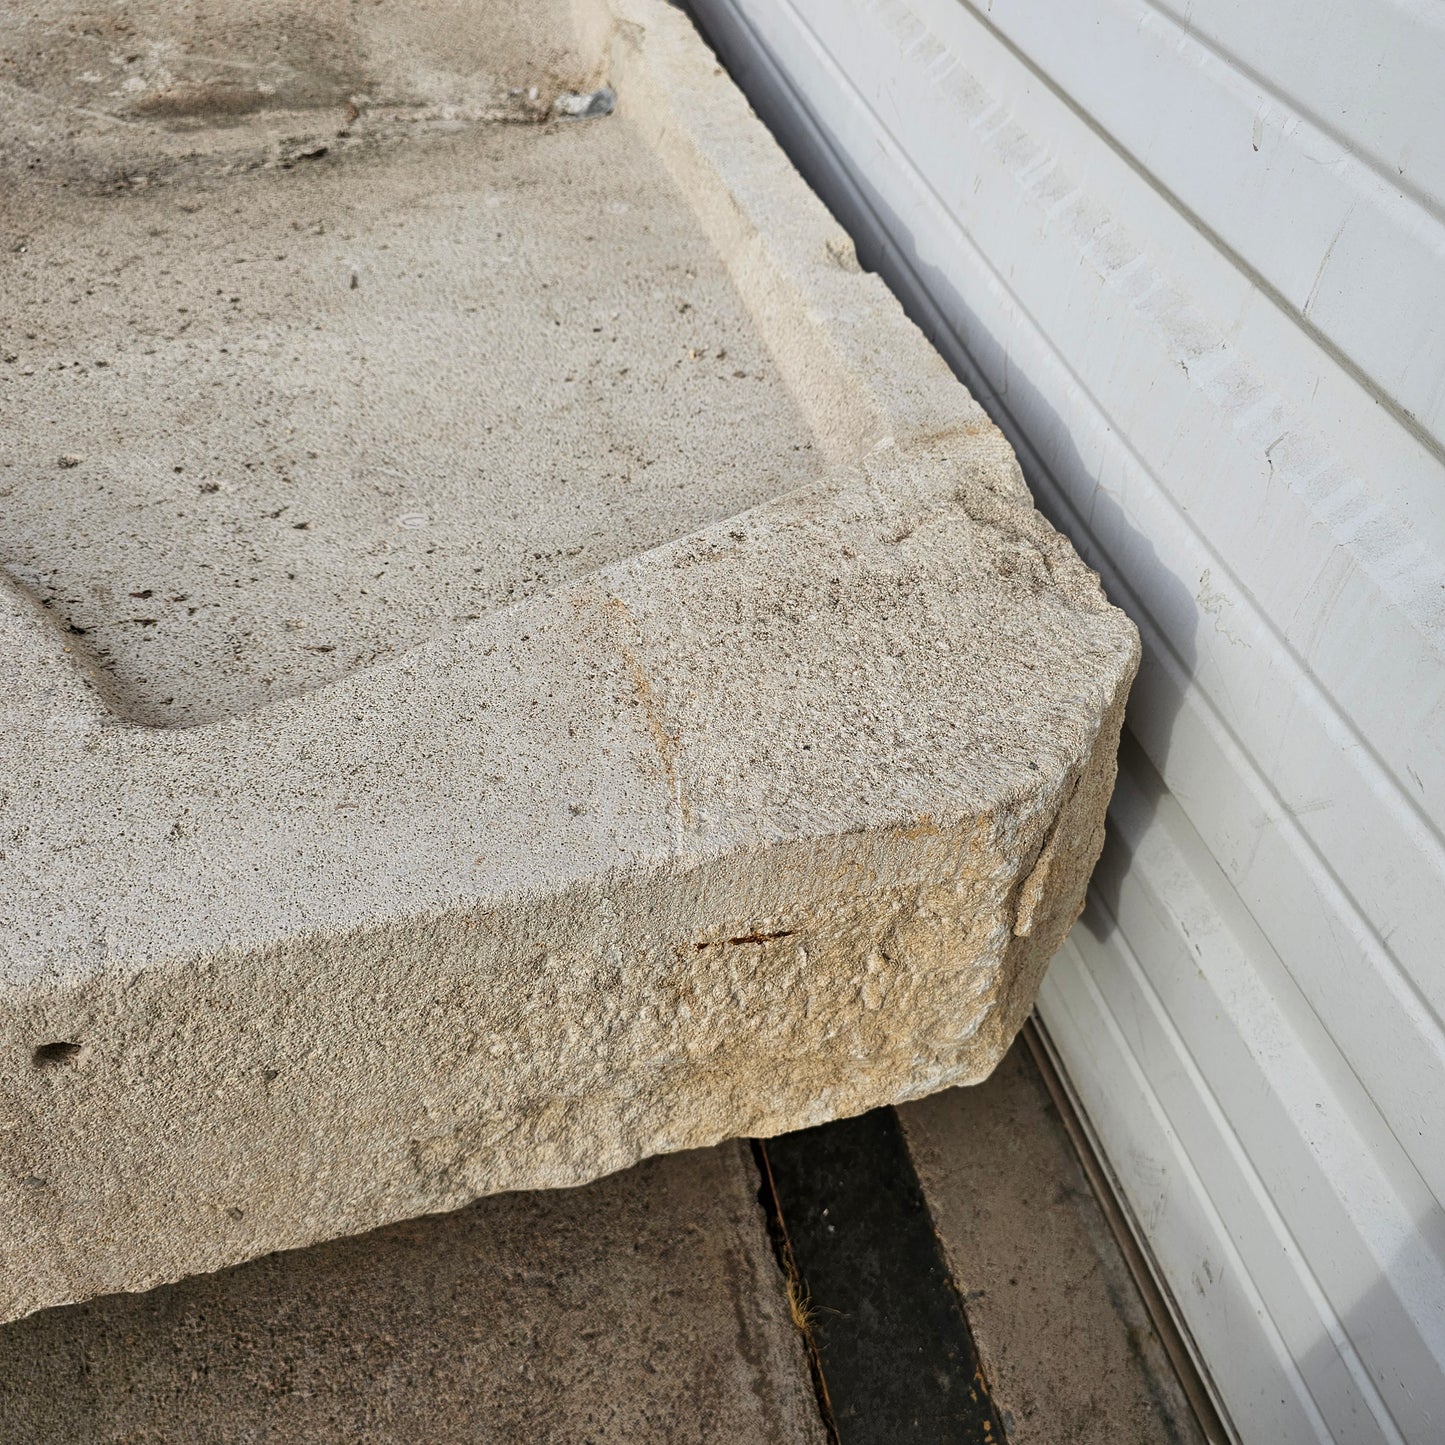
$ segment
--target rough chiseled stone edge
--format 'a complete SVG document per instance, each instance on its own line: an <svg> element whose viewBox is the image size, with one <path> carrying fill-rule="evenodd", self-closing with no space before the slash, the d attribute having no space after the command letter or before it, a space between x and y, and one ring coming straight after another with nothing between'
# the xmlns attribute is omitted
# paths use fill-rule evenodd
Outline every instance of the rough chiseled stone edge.
<svg viewBox="0 0 1445 1445"><path fill-rule="evenodd" d="M1135 641L1116 613L1047 591L1049 614L1073 622L1108 661L1081 696L1064 700L1056 734L1025 737L1041 761L1036 785L981 789L965 758L896 758L917 783L872 776L878 796L817 799L834 832L801 831L786 792L809 784L796 753L755 768L761 794L751 815L716 764L748 745L747 719L709 689L708 656L675 645L731 606L727 576L746 576L745 623L770 615L771 586L801 541L859 551L864 581L901 564L860 543L859 506L880 506L876 495L821 490L746 517L758 566L740 575L730 560L737 526L728 523L506 614L428 659L455 715L492 697L508 734L525 720L529 697L549 694L555 728L586 730L596 704L576 682L602 683L621 704L615 729L592 737L577 770L638 804L630 814L593 799L579 816L519 802L502 867L467 883L457 817L440 817L470 779L450 758L425 771L432 736L407 760L409 676L404 665L290 708L338 725L367 693L384 721L287 738L278 710L176 735L120 730L93 713L77 737L94 776L61 739L91 869L102 870L111 847L161 848L180 819L190 828L143 880L138 919L157 897L196 898L198 934L246 940L208 950L184 942L183 920L127 960L119 938L97 966L10 991L3 1030L19 1116L2 1143L12 1175L5 1229L9 1314L109 1290L138 1288L510 1188L575 1184L655 1152L787 1129L987 1076L1028 1011L1040 973L1078 911L1098 847ZM326 787L378 754L440 821L421 847L426 900L371 898L406 871L356 859L400 850L422 825L401 806L348 840L321 831L338 807ZM900 508L891 488L880 513L953 527L956 544L1014 546L1011 529L979 522L963 501ZM302 876L310 917L248 918L248 881L268 858L281 878ZM129 810L86 817L86 790L150 768L185 774L178 795L143 788ZM818 642L803 619L736 656L744 677ZM271 797L241 783L255 749L290 761ZM81 1046L62 1066L24 1072L27 1049L53 1037ZM722 713L699 757L676 720ZM133 881L124 869L95 891L119 913ZM845 664L835 638L820 667Z"/></svg>

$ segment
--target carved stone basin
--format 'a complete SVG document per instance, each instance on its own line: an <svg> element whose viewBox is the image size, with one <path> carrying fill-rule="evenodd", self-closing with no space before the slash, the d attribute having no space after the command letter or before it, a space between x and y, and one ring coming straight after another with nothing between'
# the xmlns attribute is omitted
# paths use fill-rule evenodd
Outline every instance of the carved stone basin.
<svg viewBox="0 0 1445 1445"><path fill-rule="evenodd" d="M0 1316L159 1282L511 1189L576 1184L653 1153L798 1127L988 1075L1028 1012L1043 969L1076 915L1099 847L1136 633L1032 504L1009 448L793 171L681 14L657 0L535 5L216 5L183 21L161 3L98 10L47 0L0 23L17 64L4 80L17 122L0 158L6 357L0 372L2 770L0 794Z"/></svg>

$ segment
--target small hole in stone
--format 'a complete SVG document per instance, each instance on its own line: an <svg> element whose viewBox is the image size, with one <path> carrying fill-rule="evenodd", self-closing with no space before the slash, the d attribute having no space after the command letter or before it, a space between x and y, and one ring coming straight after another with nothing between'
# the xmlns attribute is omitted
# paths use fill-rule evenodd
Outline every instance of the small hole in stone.
<svg viewBox="0 0 1445 1445"><path fill-rule="evenodd" d="M55 1041L38 1046L33 1051L32 1060L35 1067L45 1069L58 1067L74 1062L83 1050L79 1043L68 1041Z"/></svg>

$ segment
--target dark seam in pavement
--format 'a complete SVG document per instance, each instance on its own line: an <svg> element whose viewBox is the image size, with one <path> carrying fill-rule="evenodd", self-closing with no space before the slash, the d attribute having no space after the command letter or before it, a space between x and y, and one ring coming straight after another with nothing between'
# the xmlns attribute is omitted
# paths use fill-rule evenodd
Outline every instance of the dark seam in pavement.
<svg viewBox="0 0 1445 1445"><path fill-rule="evenodd" d="M769 1235L781 1270L784 1276L791 1321L803 1337L819 1412L830 1445L841 1445L815 1339L812 1332L805 1286L798 1272L786 1224L779 1205L765 1140L755 1139L750 1141L760 1177L759 1199L766 1215Z"/></svg>
<svg viewBox="0 0 1445 1445"><path fill-rule="evenodd" d="M894 1110L884 1107L864 1115L754 1143L776 1245L794 1299L803 1305L803 1327L837 1445L1003 1445L1006 1437L989 1390L961 1295L953 1279Z"/></svg>

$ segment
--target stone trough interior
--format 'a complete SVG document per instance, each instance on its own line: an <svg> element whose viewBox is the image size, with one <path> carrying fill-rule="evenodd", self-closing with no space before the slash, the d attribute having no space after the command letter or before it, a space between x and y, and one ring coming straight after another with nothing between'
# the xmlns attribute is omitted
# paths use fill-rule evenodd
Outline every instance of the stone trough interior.
<svg viewBox="0 0 1445 1445"><path fill-rule="evenodd" d="M812 435L693 207L625 110L591 120L558 118L557 96L588 93L604 67L605 12L578 26L564 5L272 5L238 19L239 7L44 7L0 19L7 44L20 52L18 107L33 129L4 138L11 204L4 208L7 424L0 436L0 561L103 670L112 704L127 719L157 727L208 723L329 682L519 600L787 492L821 474Z"/></svg>

